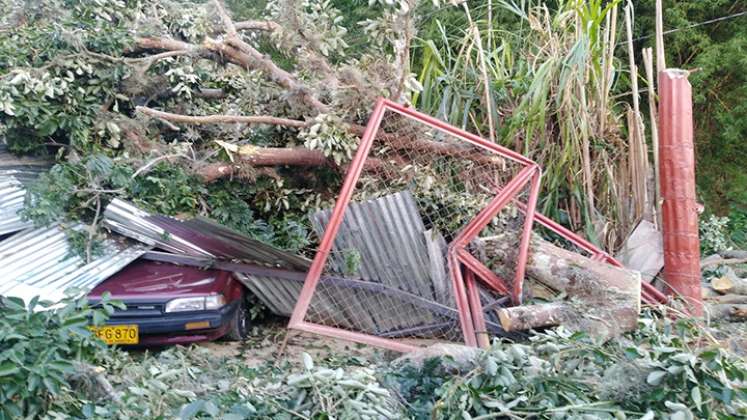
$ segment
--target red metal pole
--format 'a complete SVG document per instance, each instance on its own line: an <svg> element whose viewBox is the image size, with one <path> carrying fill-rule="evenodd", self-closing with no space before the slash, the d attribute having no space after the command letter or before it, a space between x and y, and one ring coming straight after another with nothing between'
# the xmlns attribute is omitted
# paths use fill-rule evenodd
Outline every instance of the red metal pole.
<svg viewBox="0 0 747 420"><path fill-rule="evenodd" d="M355 185L362 171L364 163L371 148L385 110L385 103L384 99L379 99L370 118L356 154L352 161L328 224L325 230L300 294L293 311L288 327L292 329L304 323L303 319L310 304L313 295L332 247L343 218L344 214L351 199Z"/></svg>
<svg viewBox="0 0 747 420"><path fill-rule="evenodd" d="M488 335L482 307L480 300L479 291L475 280L474 273L467 268L464 274L470 308L472 315L478 347L483 348L488 348L490 344L489 335Z"/></svg>
<svg viewBox="0 0 747 420"><path fill-rule="evenodd" d="M660 86L659 119L660 142L659 144L664 256L664 276L669 288L669 293L678 295L685 299L692 315L700 316L703 312L698 227L695 186L695 175L691 86L688 81L688 72L675 69L667 69L659 73Z"/></svg>

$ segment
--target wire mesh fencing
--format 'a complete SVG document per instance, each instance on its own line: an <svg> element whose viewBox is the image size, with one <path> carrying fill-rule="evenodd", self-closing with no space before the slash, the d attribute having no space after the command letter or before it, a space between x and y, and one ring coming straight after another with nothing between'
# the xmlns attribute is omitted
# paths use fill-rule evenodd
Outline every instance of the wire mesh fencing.
<svg viewBox="0 0 747 420"><path fill-rule="evenodd" d="M489 335L503 333L494 314L496 308L521 299L521 284L539 179L539 168L526 158L427 116L381 99L374 111L334 208L317 212L312 217L312 226L322 240L291 319L290 327L405 351L411 345L399 339L418 338L485 344ZM480 254L488 240L497 235L510 235L511 252L501 264L500 275L486 266Z"/></svg>

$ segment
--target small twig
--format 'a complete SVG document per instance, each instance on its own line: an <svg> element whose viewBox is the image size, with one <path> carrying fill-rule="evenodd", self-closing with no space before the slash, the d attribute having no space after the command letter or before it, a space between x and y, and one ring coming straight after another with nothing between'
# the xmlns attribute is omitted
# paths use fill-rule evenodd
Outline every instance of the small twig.
<svg viewBox="0 0 747 420"><path fill-rule="evenodd" d="M139 168L135 171L131 177L132 180L142 173L147 171L154 165L162 160L166 160L177 157L187 157L179 152L178 154L173 154L160 156L152 160L143 166Z"/></svg>

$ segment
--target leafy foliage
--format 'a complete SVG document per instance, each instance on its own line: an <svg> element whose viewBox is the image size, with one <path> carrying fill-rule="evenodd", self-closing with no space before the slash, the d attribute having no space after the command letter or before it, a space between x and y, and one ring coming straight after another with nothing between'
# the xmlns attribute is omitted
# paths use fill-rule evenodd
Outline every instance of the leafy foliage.
<svg viewBox="0 0 747 420"><path fill-rule="evenodd" d="M476 369L466 375L450 380L439 390L435 413L440 418L491 416L499 414L511 417L572 418L589 415L599 418L623 418L630 416L653 418L663 415L678 419L739 417L747 414L747 367L741 359L716 346L700 348L700 327L688 320L674 322L644 318L638 330L630 336L631 341L621 340L602 345L581 334L572 334L560 329L533 337L529 345L497 342L479 361Z"/></svg>
<svg viewBox="0 0 747 420"><path fill-rule="evenodd" d="M77 292L71 290L67 298L57 303L41 301L37 297L25 302L19 298L7 297L0 298L0 418L5 419L33 417L44 413L60 395L70 392L68 381L75 370L75 362L97 362L107 357L109 353L105 345L87 329L88 324L101 325L118 304L105 298L99 307L93 309L85 299L76 299Z"/></svg>

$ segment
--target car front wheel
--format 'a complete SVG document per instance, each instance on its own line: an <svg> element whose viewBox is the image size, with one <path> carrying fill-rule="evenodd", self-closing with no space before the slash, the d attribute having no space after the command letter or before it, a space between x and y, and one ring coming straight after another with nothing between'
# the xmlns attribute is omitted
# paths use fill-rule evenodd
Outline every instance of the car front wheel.
<svg viewBox="0 0 747 420"><path fill-rule="evenodd" d="M231 319L229 329L225 337L228 341L239 341L243 340L248 336L250 325L248 303L246 298L242 297L239 305L234 314L233 318Z"/></svg>

